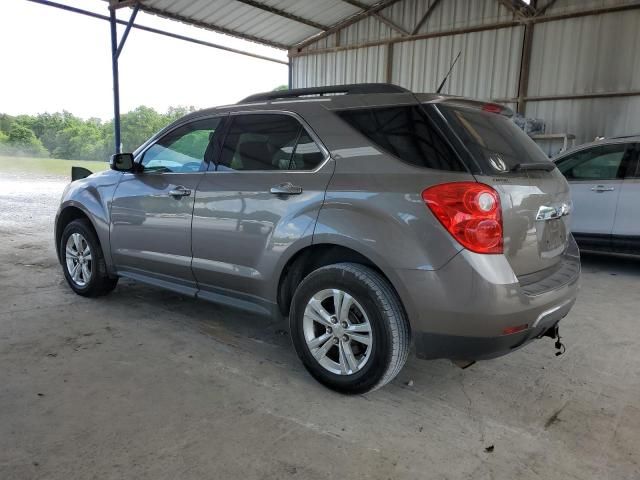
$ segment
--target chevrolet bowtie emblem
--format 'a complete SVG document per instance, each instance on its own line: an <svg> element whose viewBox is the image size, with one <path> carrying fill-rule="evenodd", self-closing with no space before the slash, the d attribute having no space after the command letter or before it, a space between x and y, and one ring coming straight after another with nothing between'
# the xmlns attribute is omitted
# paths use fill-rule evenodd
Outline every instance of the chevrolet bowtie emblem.
<svg viewBox="0 0 640 480"><path fill-rule="evenodd" d="M536 217L536 220L549 220L559 218L563 216L569 215L571 211L571 204L562 202L562 204L553 206L548 206L544 205L539 207Z"/></svg>

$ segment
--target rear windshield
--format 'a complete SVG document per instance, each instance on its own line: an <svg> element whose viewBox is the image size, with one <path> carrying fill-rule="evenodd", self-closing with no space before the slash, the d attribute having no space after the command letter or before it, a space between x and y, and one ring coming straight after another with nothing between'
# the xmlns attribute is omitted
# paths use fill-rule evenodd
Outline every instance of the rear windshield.
<svg viewBox="0 0 640 480"><path fill-rule="evenodd" d="M545 162L550 160L532 139L508 118L499 114L480 111L480 110L439 105L439 109L455 132L479 164L485 173L510 171L518 164Z"/></svg>
<svg viewBox="0 0 640 480"><path fill-rule="evenodd" d="M419 166L442 170L459 171L466 171L465 167L448 145L434 128L432 124L419 105L412 106L399 106L379 108L371 108L347 110L335 112L346 122L381 148L408 163Z"/></svg>

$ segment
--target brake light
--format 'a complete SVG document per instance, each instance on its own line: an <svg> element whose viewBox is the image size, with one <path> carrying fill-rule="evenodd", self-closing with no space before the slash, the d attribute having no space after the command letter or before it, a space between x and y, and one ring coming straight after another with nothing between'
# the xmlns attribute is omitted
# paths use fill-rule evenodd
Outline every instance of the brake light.
<svg viewBox="0 0 640 480"><path fill-rule="evenodd" d="M486 112L500 114L503 110L502 106L501 106L497 104L487 103L482 106L482 110Z"/></svg>
<svg viewBox="0 0 640 480"><path fill-rule="evenodd" d="M456 182L437 185L425 189L422 193L422 197L428 207L440 222L455 239L467 249L477 253L490 254L496 254L503 253L503 230L500 201L498 193L490 186L474 182Z"/></svg>

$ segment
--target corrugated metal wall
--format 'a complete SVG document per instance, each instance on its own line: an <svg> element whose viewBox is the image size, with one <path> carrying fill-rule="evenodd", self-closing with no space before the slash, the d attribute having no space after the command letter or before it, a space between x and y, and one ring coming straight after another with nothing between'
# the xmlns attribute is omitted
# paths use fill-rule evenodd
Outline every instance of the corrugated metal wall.
<svg viewBox="0 0 640 480"><path fill-rule="evenodd" d="M442 92L479 98L510 98L517 94L518 75L522 44L522 27L487 31L401 43L394 45L392 81L414 91L431 92L435 91L449 69L452 61L460 51L461 56Z"/></svg>
<svg viewBox="0 0 640 480"><path fill-rule="evenodd" d="M415 91L434 91L446 73L453 58L462 50L462 55L443 92L485 99L509 99L517 96L525 27L518 25L505 28L375 46L350 50L316 54L293 58L293 87L300 87L359 82L383 82L387 80L388 48L393 49L390 81ZM535 24L534 28L528 90L529 97L617 92L640 91L640 9L606 13ZM574 133L579 144L601 135L612 136L640 132L640 96L629 97L533 101L526 102L526 116L545 119L548 133ZM450 30L514 20L513 14L496 0L441 0L418 33L444 32ZM309 46L305 50L321 49L395 38L399 35L374 17L370 17ZM433 0L403 0L382 11L383 15L408 31L412 30ZM587 9L629 4L630 0L558 0L547 10L546 15L575 12Z"/></svg>
<svg viewBox="0 0 640 480"><path fill-rule="evenodd" d="M301 87L322 86L349 83L384 82L386 63L386 46L380 46L340 52L302 57L293 60L293 87Z"/></svg>

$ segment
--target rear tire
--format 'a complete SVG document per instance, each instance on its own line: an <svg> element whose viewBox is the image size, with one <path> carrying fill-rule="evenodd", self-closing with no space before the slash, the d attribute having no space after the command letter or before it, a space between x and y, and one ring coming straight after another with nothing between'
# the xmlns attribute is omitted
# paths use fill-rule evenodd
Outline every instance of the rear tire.
<svg viewBox="0 0 640 480"><path fill-rule="evenodd" d="M69 223L63 231L60 245L61 261L65 278L70 286L77 294L88 297L95 297L107 294L116 287L119 278L108 275L103 252L98 239L89 221L84 219L78 219Z"/></svg>
<svg viewBox="0 0 640 480"><path fill-rule="evenodd" d="M360 394L380 388L395 378L406 362L410 346L410 334L409 325L399 298L387 280L376 271L363 265L352 263L340 263L320 268L311 273L300 283L293 297L290 316L291 335L297 354L310 374L322 384L341 393Z"/></svg>

